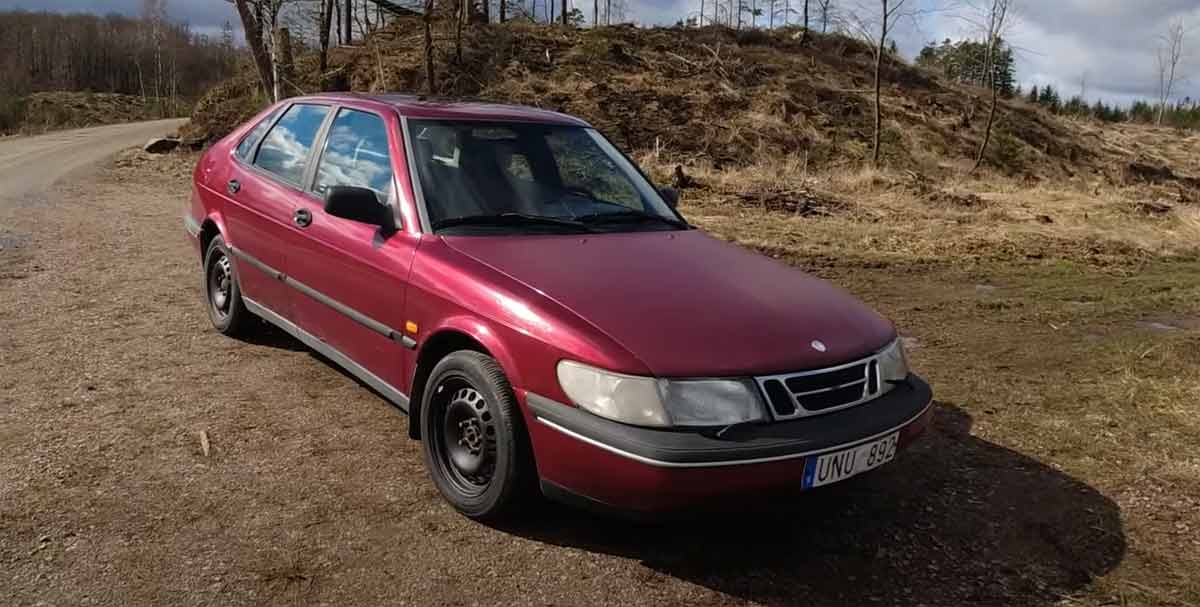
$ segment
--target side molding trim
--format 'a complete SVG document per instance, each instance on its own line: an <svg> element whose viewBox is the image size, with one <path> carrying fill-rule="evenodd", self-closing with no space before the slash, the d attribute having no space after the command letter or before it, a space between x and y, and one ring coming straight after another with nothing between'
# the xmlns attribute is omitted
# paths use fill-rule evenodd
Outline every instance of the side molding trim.
<svg viewBox="0 0 1200 607"><path fill-rule="evenodd" d="M372 331L400 344L407 349L416 350L417 342L402 332L376 320L317 290L299 281L268 265L240 249L231 246L230 249L234 256L245 261L261 271L338 312Z"/></svg>
<svg viewBox="0 0 1200 607"><path fill-rule="evenodd" d="M249 298L243 297L244 303L250 312L283 330L332 361L383 395L406 414L409 409L409 399L407 395L372 373L336 349L271 310Z"/></svg>

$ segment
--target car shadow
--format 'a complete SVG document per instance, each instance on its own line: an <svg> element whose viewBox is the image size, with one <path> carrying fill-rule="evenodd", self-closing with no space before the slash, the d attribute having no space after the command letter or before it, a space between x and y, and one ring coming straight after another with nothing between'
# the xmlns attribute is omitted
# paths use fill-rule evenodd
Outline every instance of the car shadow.
<svg viewBox="0 0 1200 607"><path fill-rule="evenodd" d="M260 321L254 330L243 336L239 336L239 340L248 344L273 348L291 352L301 352L309 350L306 345L285 331L266 321Z"/></svg>
<svg viewBox="0 0 1200 607"><path fill-rule="evenodd" d="M742 599L770 605L850 605L889 604L960 605L964 603L1004 605L1049 602L1086 586L1094 577L1110 571L1122 560L1126 547L1118 506L1088 485L1031 458L970 435L971 417L955 404L938 403L934 424L921 440L890 465L843 484L801 494L749 499L737 507L649 522L633 522L554 505L539 505L537 513L503 530L537 541L636 559L652 570Z"/></svg>

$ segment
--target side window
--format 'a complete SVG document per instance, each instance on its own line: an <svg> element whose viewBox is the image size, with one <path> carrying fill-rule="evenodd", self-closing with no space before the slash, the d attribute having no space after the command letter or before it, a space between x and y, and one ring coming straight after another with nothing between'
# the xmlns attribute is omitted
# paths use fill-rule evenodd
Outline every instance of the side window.
<svg viewBox="0 0 1200 607"><path fill-rule="evenodd" d="M367 188L375 191L380 200L388 200L392 189L392 166L388 145L387 129L383 119L374 114L343 108L334 119L318 166L315 190L322 194L331 186L353 186Z"/></svg>
<svg viewBox="0 0 1200 607"><path fill-rule="evenodd" d="M297 104L290 107L265 137L254 160L255 165L299 186L302 182L307 160L319 130L329 110L328 106Z"/></svg>
<svg viewBox="0 0 1200 607"><path fill-rule="evenodd" d="M236 149L236 156L244 161L249 161L252 154L258 143L279 114L280 109L276 109L261 121L241 140Z"/></svg>
<svg viewBox="0 0 1200 607"><path fill-rule="evenodd" d="M614 162L583 129L557 129L546 135L546 142L553 153L564 188L580 188L601 200L640 210L644 208L643 200L636 188L624 175Z"/></svg>

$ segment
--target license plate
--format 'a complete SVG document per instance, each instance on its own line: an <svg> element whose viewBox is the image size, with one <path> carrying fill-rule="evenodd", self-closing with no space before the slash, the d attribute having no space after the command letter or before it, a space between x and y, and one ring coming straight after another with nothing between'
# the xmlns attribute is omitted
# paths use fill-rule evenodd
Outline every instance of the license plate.
<svg viewBox="0 0 1200 607"><path fill-rule="evenodd" d="M892 434L856 447L811 458L807 460L802 484L803 488L813 488L837 482L885 464L894 458L897 451L899 432Z"/></svg>

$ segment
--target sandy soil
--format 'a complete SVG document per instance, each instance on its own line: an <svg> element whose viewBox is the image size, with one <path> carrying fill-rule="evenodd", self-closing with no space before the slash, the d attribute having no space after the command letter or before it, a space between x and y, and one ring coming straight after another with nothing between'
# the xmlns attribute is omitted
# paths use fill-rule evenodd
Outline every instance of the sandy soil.
<svg viewBox="0 0 1200 607"><path fill-rule="evenodd" d="M1195 297L1200 268L1147 266L1116 303L1087 297L1101 276L1084 269L974 269L840 266L825 260L822 270L898 319L914 339L913 357L941 393L936 426L923 442L880 472L830 490L754 503L743 509L654 524L632 524L547 505L530 512L525 522L499 530L467 521L441 501L423 470L418 445L406 439L404 414L284 335L272 331L250 343L223 338L211 330L203 311L199 262L186 241L180 221L192 158L124 155L112 165L64 184L46 197L56 203L0 207L0 603L17 605L299 605L893 605L1194 604L1200 592L1185 572L1200 570L1200 492L1193 443L1171 452L1194 409L1165 411L1149 400L1129 418L1098 418L1055 390L1079 385L1097 411L1109 416L1107 372L1124 372L1129 397L1154 387L1160 371L1177 379L1200 366L1195 329L1148 330L1134 323L1151 311L1176 314ZM1089 314L1087 323L1063 322L1070 315Z"/></svg>

